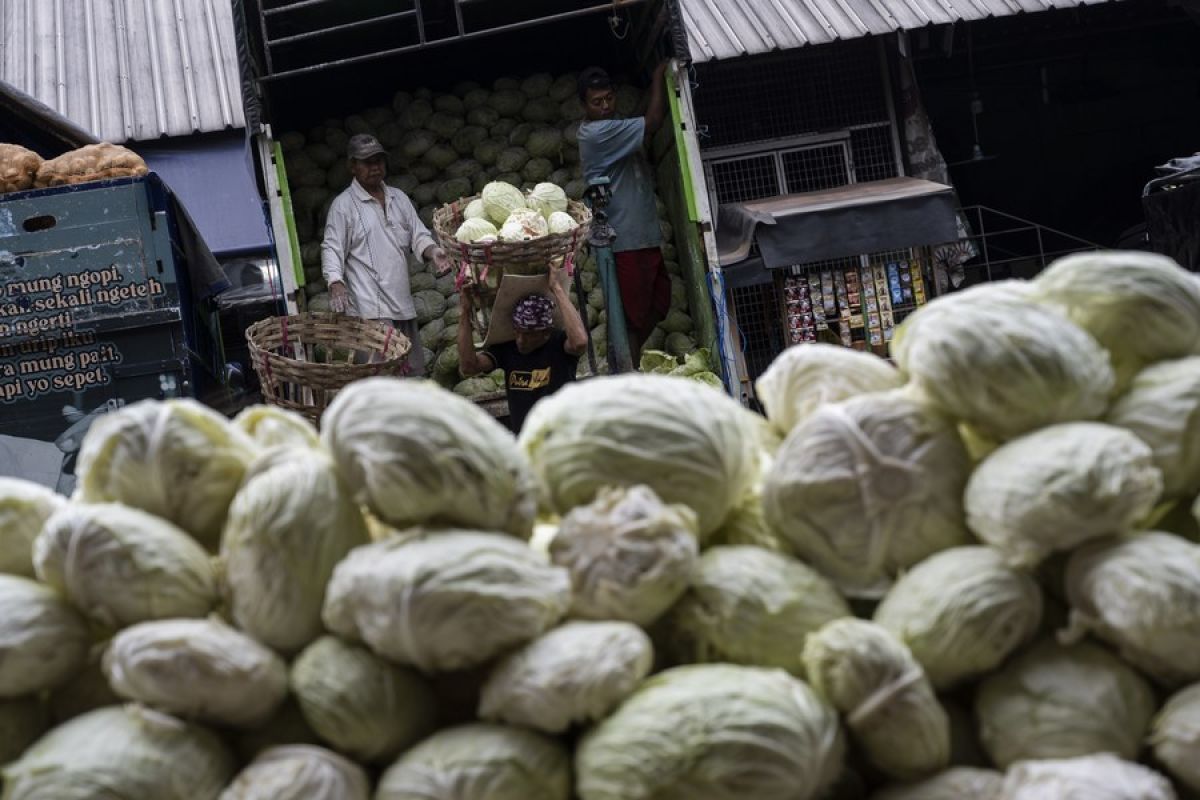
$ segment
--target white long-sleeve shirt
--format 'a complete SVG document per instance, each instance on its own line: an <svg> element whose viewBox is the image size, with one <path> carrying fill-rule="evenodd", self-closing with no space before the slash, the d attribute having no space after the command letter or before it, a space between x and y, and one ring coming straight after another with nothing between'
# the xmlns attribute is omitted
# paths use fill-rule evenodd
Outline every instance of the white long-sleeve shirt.
<svg viewBox="0 0 1200 800"><path fill-rule="evenodd" d="M336 197L329 210L322 245L322 274L328 285L341 280L346 286L349 298L348 314L369 319L411 320L416 316L410 290L407 256L410 252L418 259L435 241L408 197L395 187L385 186L386 208L371 196L355 179L350 186Z"/></svg>

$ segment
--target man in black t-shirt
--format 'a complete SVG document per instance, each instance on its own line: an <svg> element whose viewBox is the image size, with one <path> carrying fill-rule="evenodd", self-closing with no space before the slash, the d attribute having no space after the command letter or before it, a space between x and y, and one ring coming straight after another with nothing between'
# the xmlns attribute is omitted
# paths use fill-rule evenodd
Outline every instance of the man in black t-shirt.
<svg viewBox="0 0 1200 800"><path fill-rule="evenodd" d="M471 299L465 290L461 294L462 317L458 329L458 348L461 374L467 377L499 368L504 371L511 430L518 433L533 404L575 379L579 357L587 347L587 333L581 318L570 302L560 277L561 267L551 265L549 276L549 296L537 292L518 300L511 311L515 340L492 345L480 353L474 350L469 321ZM563 331L555 328L554 315L556 305L562 315Z"/></svg>

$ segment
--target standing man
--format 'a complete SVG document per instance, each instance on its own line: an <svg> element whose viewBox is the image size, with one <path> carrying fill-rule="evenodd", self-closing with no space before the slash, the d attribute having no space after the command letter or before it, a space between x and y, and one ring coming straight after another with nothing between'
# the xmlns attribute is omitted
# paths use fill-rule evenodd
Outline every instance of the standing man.
<svg viewBox="0 0 1200 800"><path fill-rule="evenodd" d="M353 179L349 187L336 197L329 210L322 245L322 274L329 288L331 310L362 318L388 321L413 343L408 360L414 374L420 377L424 372L424 360L409 282L408 253L433 262L439 275L450 269L450 260L421 221L411 201L402 191L385 184L387 152L376 138L367 134L356 134L348 140L348 160Z"/></svg>
<svg viewBox="0 0 1200 800"><path fill-rule="evenodd" d="M539 293L529 294L516 302L511 313L514 340L496 344L481 352L475 351L469 319L472 312L470 294L465 290L459 294L462 313L457 342L461 374L467 377L501 368L504 372L511 430L518 434L527 415L537 401L555 392L564 385L575 380L579 357L587 347L587 333L579 313L572 305L563 284L561 266L551 262L549 270L549 296ZM555 328L555 306L562 314L563 330Z"/></svg>
<svg viewBox="0 0 1200 800"><path fill-rule="evenodd" d="M666 315L670 307L670 283L660 247L662 239L655 198L653 176L643 151L645 145L661 127L665 119L665 74L667 64L656 67L651 83L649 103L644 117L620 120L616 115L616 93L610 76L600 67L589 68L580 74L578 90L587 117L579 129L578 139L585 178L590 186L595 179L606 177L610 180L611 199L608 210L609 221L617 234L613 245L618 283L625 314L631 355L635 366L639 361L642 347L654 328Z"/></svg>

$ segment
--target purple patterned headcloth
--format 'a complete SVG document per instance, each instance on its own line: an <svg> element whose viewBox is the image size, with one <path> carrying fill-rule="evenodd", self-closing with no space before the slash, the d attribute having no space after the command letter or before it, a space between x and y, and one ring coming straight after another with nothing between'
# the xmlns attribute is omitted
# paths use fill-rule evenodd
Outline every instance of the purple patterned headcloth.
<svg viewBox="0 0 1200 800"><path fill-rule="evenodd" d="M540 294L532 294L522 299L515 304L512 314L512 323L517 330L534 332L548 330L554 328L554 304L550 298Z"/></svg>

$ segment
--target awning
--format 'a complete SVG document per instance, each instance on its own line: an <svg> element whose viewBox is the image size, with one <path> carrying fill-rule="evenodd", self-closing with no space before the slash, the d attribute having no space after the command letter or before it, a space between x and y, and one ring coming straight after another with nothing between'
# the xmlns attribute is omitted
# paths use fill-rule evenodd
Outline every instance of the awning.
<svg viewBox="0 0 1200 800"><path fill-rule="evenodd" d="M779 268L825 260L949 242L958 238L955 195L949 186L908 176L738 204L721 205L718 216L717 239L720 266L729 267L747 260L756 242L765 268Z"/></svg>
<svg viewBox="0 0 1200 800"><path fill-rule="evenodd" d="M244 130L231 133L177 138L158 142L139 142L132 145L183 203L212 253L219 257L267 251L271 247L268 223L254 179Z"/></svg>

